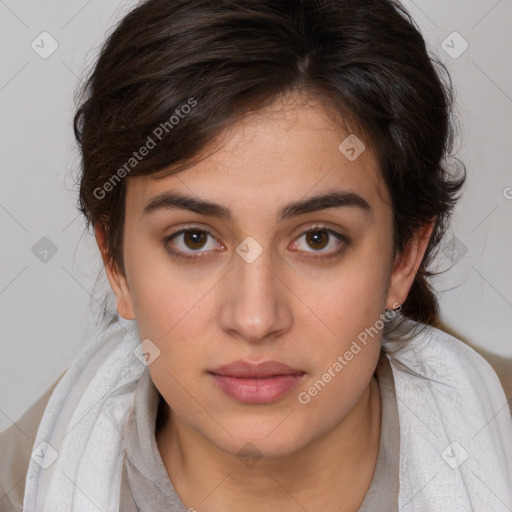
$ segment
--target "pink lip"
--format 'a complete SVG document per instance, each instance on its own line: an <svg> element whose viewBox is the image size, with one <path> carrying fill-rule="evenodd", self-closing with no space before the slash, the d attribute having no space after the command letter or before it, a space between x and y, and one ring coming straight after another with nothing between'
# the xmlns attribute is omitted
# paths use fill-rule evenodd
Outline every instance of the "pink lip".
<svg viewBox="0 0 512 512"><path fill-rule="evenodd" d="M226 394L243 403L252 404L264 404L274 402L286 394L304 378L305 372L276 361L267 361L257 364L239 360L217 368L210 373L215 382Z"/></svg>
<svg viewBox="0 0 512 512"><path fill-rule="evenodd" d="M260 363L254 363L241 360L237 360L221 366L215 369L210 373L234 377L252 377L256 378L261 377L266 377L280 375L291 375L304 373L303 371L273 360L264 361Z"/></svg>

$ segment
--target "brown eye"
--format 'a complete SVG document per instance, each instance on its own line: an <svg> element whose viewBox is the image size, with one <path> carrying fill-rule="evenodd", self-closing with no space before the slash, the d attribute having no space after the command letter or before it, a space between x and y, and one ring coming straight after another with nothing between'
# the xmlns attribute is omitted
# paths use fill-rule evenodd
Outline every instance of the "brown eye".
<svg viewBox="0 0 512 512"><path fill-rule="evenodd" d="M302 235L293 242L292 249L299 252L306 253L306 258L319 260L323 259L327 260L339 257L344 252L345 248L349 245L349 241L347 237L329 228L322 226L314 226L314 227L302 233Z"/></svg>
<svg viewBox="0 0 512 512"><path fill-rule="evenodd" d="M313 231L309 231L306 235L306 240L309 245L313 248L317 250L322 249L326 246L329 240L329 234L324 230L317 230Z"/></svg>
<svg viewBox="0 0 512 512"><path fill-rule="evenodd" d="M218 243L213 235L207 229L191 228L183 229L164 238L162 242L165 249L171 256L190 262L202 259L210 255L210 253L223 249L222 244Z"/></svg>
<svg viewBox="0 0 512 512"><path fill-rule="evenodd" d="M204 245L206 241L208 236L205 232L197 230L190 230L183 233L183 240L188 249L201 249Z"/></svg>

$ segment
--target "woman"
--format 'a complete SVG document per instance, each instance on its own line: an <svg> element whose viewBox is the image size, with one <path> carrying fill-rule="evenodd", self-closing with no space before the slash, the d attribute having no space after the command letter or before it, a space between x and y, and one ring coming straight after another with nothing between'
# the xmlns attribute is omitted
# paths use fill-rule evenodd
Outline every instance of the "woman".
<svg viewBox="0 0 512 512"><path fill-rule="evenodd" d="M429 264L442 239L465 177L450 177L445 164L452 146L452 90L445 68L428 55L423 38L403 8L392 0L332 1L149 0L131 10L108 38L85 88L75 119L75 133L82 152L79 207L94 230L118 312L103 332L94 338L31 414L34 435L29 455L6 438L5 460L24 461L29 469L22 494L7 496L13 508L23 499L23 511L243 511L509 510L512 505L512 422L503 390L492 367L471 348L439 329L438 302L427 280Z"/></svg>

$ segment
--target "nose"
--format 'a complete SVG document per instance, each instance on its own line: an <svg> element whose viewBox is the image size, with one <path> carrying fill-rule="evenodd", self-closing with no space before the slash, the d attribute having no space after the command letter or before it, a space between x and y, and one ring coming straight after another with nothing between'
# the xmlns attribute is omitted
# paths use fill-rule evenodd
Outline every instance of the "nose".
<svg viewBox="0 0 512 512"><path fill-rule="evenodd" d="M223 283L224 289L223 299L221 304L220 319L221 328L230 335L251 343L257 343L271 339L275 339L290 330L293 320L291 308L292 293L284 283L283 276L279 276L279 269L273 267L269 252L265 250L252 262L236 255L233 262L234 267L226 276Z"/></svg>

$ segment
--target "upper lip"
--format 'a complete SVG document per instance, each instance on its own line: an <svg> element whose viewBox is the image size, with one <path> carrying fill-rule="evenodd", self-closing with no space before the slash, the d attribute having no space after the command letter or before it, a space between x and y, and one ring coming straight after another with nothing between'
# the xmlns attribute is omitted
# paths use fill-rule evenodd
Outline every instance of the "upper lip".
<svg viewBox="0 0 512 512"><path fill-rule="evenodd" d="M282 375L301 374L305 372L289 366L283 363L277 361L271 360L255 363L241 360L237 360L221 366L210 372L215 374L236 377L251 377L255 378Z"/></svg>

